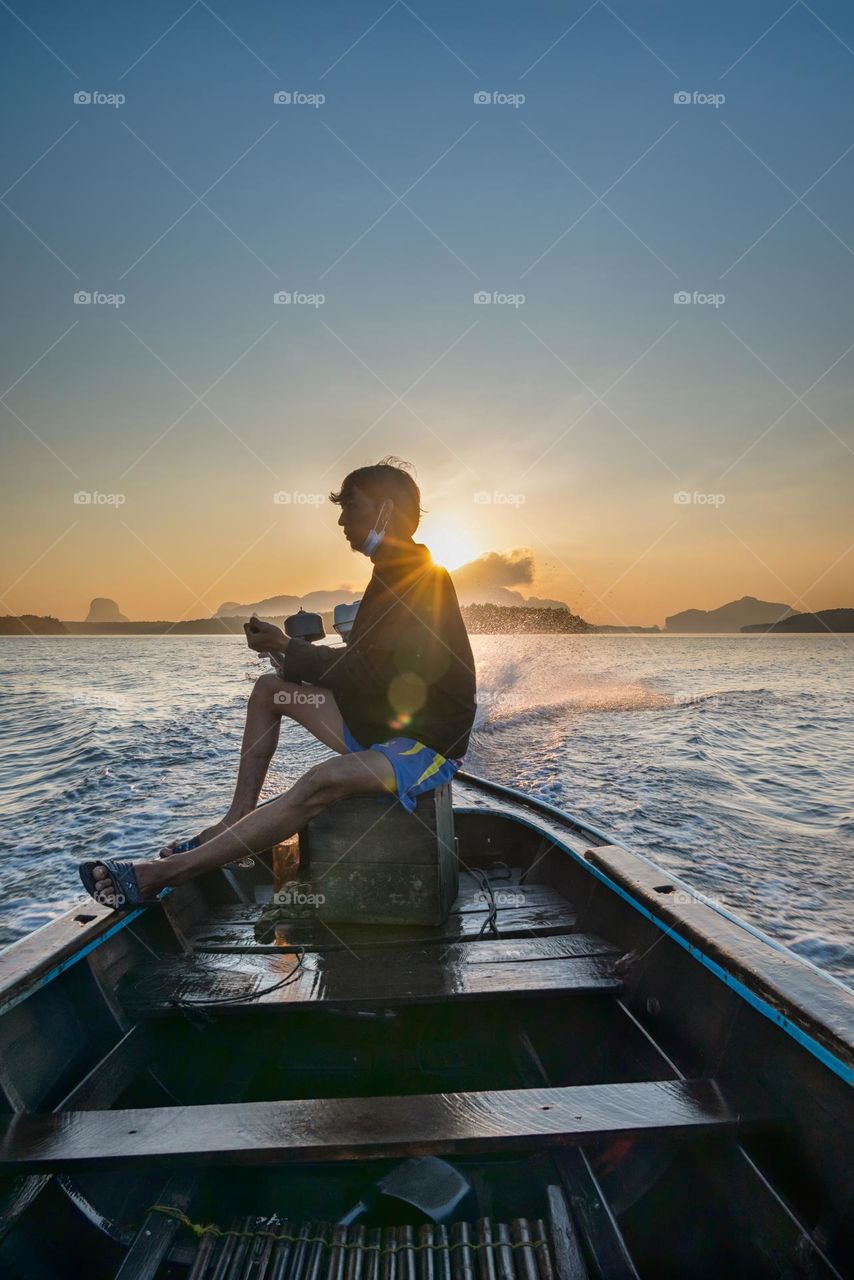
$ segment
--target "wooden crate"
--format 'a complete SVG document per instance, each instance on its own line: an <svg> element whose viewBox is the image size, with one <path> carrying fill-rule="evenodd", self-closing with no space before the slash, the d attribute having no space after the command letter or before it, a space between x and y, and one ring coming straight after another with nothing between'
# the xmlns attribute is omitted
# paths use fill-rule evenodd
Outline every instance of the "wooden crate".
<svg viewBox="0 0 854 1280"><path fill-rule="evenodd" d="M451 783L417 798L415 814L408 814L395 799L374 796L352 797L335 803L311 820L300 834L301 875L311 881L312 890L318 897L317 916L331 923L443 925L458 894L459 879L454 840Z"/></svg>

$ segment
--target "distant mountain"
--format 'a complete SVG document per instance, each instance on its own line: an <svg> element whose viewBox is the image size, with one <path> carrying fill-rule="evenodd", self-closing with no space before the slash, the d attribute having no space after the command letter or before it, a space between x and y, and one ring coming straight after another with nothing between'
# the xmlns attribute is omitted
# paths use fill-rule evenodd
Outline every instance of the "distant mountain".
<svg viewBox="0 0 854 1280"><path fill-rule="evenodd" d="M116 602L109 598L94 598L91 602L86 620L87 623L114 623L121 622L125 623L129 621L127 617L121 613Z"/></svg>
<svg viewBox="0 0 854 1280"><path fill-rule="evenodd" d="M338 590L319 590L308 593L304 596L280 595L249 603L224 602L216 611L216 617L249 617L254 613L261 617L281 618L296 612L299 608L320 613L331 612L335 605L343 602L350 603L361 598L365 591L342 587ZM452 572L451 577L455 584L461 605L479 603L545 609L570 609L565 602L546 598L526 597L518 591L495 584L458 583L456 574Z"/></svg>
<svg viewBox="0 0 854 1280"><path fill-rule="evenodd" d="M364 590L354 590L348 587L342 587L336 590L319 590L310 592L303 596L279 595L247 604L232 602L224 602L216 611L216 617L250 617L253 613L261 617L282 618L295 612L300 608L310 611L322 613L333 610L337 603L351 603L361 598Z"/></svg>
<svg viewBox="0 0 854 1280"><path fill-rule="evenodd" d="M793 614L789 605L761 601L749 595L732 602L709 611L691 609L666 617L665 628L667 632L693 633L736 633L751 625L770 625Z"/></svg>
<svg viewBox="0 0 854 1280"><path fill-rule="evenodd" d="M547 598L542 598L533 596L529 596L524 600L524 604L529 608L544 609L563 609L569 611L569 605L564 602Z"/></svg>
<svg viewBox="0 0 854 1280"><path fill-rule="evenodd" d="M791 633L804 632L816 633L839 632L854 632L854 608L838 608L809 613L791 614L782 620L770 625L753 624L741 628L745 633L756 632Z"/></svg>

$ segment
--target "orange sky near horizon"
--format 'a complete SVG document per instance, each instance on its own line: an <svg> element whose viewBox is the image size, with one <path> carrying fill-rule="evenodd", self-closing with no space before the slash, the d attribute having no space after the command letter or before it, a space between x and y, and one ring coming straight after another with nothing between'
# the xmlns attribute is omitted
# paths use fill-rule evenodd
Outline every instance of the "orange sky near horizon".
<svg viewBox="0 0 854 1280"><path fill-rule="evenodd" d="M420 477L427 514L417 535L451 570L488 552L525 548L534 558L534 580L503 583L524 595L562 600L591 623L620 625L661 625L667 615L689 608L711 609L744 595L784 603L800 611L853 605L854 557L837 539L841 531L812 520L792 519L787 530L754 506L749 518L731 502L718 505L675 502L672 492L627 508L625 495L574 500L572 514L559 514L560 499L525 494L524 501L483 503L439 475L434 487L429 471ZM338 511L328 503L276 505L269 493L253 502L198 507L177 503L138 512L131 493L122 506L93 503L75 506L70 492L47 540L43 524L20 519L6 563L6 579L20 578L2 595L2 612L49 614L68 620L84 619L93 596L111 597L131 620L179 620L209 616L226 600L247 603L277 594L303 594L315 589L362 588L369 578L370 562L350 550L336 524ZM844 551L833 564L836 545Z"/></svg>

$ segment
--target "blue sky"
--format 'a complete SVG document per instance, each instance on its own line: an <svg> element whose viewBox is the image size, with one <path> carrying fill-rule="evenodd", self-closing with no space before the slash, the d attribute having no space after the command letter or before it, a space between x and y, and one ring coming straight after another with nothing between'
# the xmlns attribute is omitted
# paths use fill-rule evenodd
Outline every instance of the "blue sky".
<svg viewBox="0 0 854 1280"><path fill-rule="evenodd" d="M745 592L812 608L851 603L852 374L854 254L854 10L840 3L391 4L156 3L134 6L34 2L0 9L4 48L1 228L6 282L0 367L5 458L1 531L9 546L2 609L81 616L92 594L116 595L130 617L201 615L220 602L362 581L366 570L334 536L335 511L314 501L351 467L393 451L415 462L431 513L424 530L454 559L527 546L538 567L531 593L565 599L593 620L654 622L684 606L712 607ZM74 303L78 291L123 296L122 305ZM74 102L78 94L124 95L124 102ZM74 504L76 492L123 499Z"/></svg>

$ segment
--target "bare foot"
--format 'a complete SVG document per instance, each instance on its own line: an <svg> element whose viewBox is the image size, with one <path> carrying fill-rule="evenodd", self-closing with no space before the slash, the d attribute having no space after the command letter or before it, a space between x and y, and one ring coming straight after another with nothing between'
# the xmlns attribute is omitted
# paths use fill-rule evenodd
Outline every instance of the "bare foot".
<svg viewBox="0 0 854 1280"><path fill-rule="evenodd" d="M222 832L235 823L239 818L228 816L225 818L201 831L197 837L198 843L203 844ZM183 841L175 840L161 849L159 856L167 859L175 853L177 844Z"/></svg>

